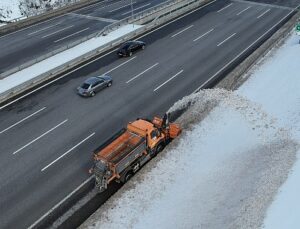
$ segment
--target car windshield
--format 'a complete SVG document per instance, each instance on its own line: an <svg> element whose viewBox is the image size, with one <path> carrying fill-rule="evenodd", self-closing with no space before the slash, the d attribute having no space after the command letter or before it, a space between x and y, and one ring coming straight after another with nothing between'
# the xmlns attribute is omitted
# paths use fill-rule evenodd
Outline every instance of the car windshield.
<svg viewBox="0 0 300 229"><path fill-rule="evenodd" d="M127 49L132 43L126 43L122 45L121 48L123 49Z"/></svg>
<svg viewBox="0 0 300 229"><path fill-rule="evenodd" d="M90 85L91 84L83 83L81 86L81 88L86 89L88 89Z"/></svg>

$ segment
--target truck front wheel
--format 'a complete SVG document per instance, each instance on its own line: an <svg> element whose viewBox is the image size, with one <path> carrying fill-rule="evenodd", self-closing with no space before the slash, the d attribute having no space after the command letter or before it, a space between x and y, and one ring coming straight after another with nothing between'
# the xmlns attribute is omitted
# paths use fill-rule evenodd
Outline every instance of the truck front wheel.
<svg viewBox="0 0 300 229"><path fill-rule="evenodd" d="M160 143L156 148L156 154L157 154L163 150L165 145L162 143Z"/></svg>
<svg viewBox="0 0 300 229"><path fill-rule="evenodd" d="M124 183L125 183L131 179L133 175L133 173L131 171L129 172L125 175Z"/></svg>
<svg viewBox="0 0 300 229"><path fill-rule="evenodd" d="M156 147L152 155L151 155L153 159L159 152L161 152L163 150L165 145L163 144L165 143L159 143Z"/></svg>

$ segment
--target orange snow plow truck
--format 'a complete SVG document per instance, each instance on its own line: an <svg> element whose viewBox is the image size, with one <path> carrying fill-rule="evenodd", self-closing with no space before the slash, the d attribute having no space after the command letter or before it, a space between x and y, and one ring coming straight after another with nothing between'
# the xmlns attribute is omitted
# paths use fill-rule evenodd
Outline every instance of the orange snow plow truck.
<svg viewBox="0 0 300 229"><path fill-rule="evenodd" d="M113 181L125 183L127 181L132 177L135 172L148 161L159 153L164 147L167 144L181 133L181 129L177 124L169 123L169 118L166 113L162 119L155 116L153 120L139 119L129 123L126 128L121 130L110 139L94 151L94 165L90 172L95 174L95 185L98 191L102 192L107 189L108 184Z"/></svg>

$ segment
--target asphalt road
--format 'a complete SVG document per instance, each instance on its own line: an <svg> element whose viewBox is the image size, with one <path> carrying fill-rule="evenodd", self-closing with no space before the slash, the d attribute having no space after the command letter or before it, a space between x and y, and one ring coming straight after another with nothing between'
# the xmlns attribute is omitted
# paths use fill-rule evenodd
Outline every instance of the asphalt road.
<svg viewBox="0 0 300 229"><path fill-rule="evenodd" d="M276 6L290 7L295 8L300 6L300 1L298 0L287 0L289 1L285 0L245 0L249 2L249 3L254 2L264 4L272 4L274 6L278 5Z"/></svg>
<svg viewBox="0 0 300 229"><path fill-rule="evenodd" d="M50 52L58 49L70 43L89 35L102 30L105 26L125 18L131 15L131 7L130 0L111 0L107 1L100 1L100 2L84 8L46 21L13 33L0 37L0 74L10 69L21 65L27 62L37 58ZM134 13L137 13L157 5L166 1L167 0L134 0L133 5Z"/></svg>
<svg viewBox="0 0 300 229"><path fill-rule="evenodd" d="M114 52L98 59L64 78L46 87L7 107L1 109L0 116L0 228L27 228L89 177L88 170L92 165L91 152L105 140L129 121L139 117L146 117L150 118L154 115L161 115L176 101L184 96L193 92L200 86L204 87L214 76L245 51L249 49L269 30L290 13L290 9L258 4L249 4L243 1L218 1L164 26L140 39L148 44L145 50L138 52L130 58L118 58ZM113 77L114 82L113 86L102 91L92 98L83 98L76 95L75 89L89 76L107 73Z"/></svg>

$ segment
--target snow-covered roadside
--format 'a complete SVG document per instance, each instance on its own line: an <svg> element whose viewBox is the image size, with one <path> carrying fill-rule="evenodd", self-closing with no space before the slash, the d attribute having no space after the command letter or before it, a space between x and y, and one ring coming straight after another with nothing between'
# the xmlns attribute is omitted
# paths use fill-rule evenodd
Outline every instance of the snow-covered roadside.
<svg viewBox="0 0 300 229"><path fill-rule="evenodd" d="M93 50L119 38L129 33L138 29L143 26L137 25L128 24L117 29L111 32L107 35L93 38L74 47L62 52L42 61L22 70L11 75L5 78L0 80L0 94L5 92L34 78L42 74L62 65L83 55Z"/></svg>
<svg viewBox="0 0 300 229"><path fill-rule="evenodd" d="M263 72L269 72L260 82L263 84L274 79L278 82L277 87L273 87L270 83L271 88L267 90L272 90L271 97L264 97L262 104L267 107L268 111L278 117L278 122L287 129L288 129L292 137L300 144L300 88L299 65L300 58L299 54L300 50L299 40L299 36L293 35L287 42L284 48L278 52L277 56L279 56L272 61L276 68L272 69L271 66L266 65L256 77L262 77ZM279 190L279 192L269 209L264 224L264 228L269 229L280 229L285 228L292 229L296 229L300 228L300 182L299 184L300 176L300 150L297 151L297 160L291 171L288 179L285 183ZM254 100L257 95L251 94L249 89L247 95ZM278 93L279 90L283 93Z"/></svg>
<svg viewBox="0 0 300 229"><path fill-rule="evenodd" d="M78 1L79 0L1 0L0 3L0 21L6 21L8 22L13 20L26 18L36 14L44 12L50 9L54 9L58 8L67 4L71 4Z"/></svg>
<svg viewBox="0 0 300 229"><path fill-rule="evenodd" d="M23 16L22 13L20 9L20 0L1 0L0 3L0 21L10 21L14 19L19 18Z"/></svg>
<svg viewBox="0 0 300 229"><path fill-rule="evenodd" d="M298 154L299 158L300 130L300 78L298 74L300 48L297 36L292 35L282 47L270 56L259 66L254 67L250 79L235 92L230 92L220 89L204 90L177 103L171 110L180 108L190 101L194 104L178 121L182 124L184 133L161 153L158 157L151 161L132 179L80 227L82 228L258 228L263 224L266 212L268 212L265 224L265 228L300 228L299 214L300 210L298 193L299 187L298 182L300 174L299 161L294 165ZM294 164L293 171L286 183L281 188L281 192L276 196L278 189L285 181ZM293 214L286 209L293 209ZM275 197L274 203L270 205Z"/></svg>

